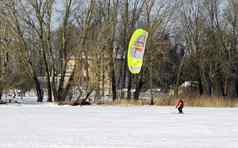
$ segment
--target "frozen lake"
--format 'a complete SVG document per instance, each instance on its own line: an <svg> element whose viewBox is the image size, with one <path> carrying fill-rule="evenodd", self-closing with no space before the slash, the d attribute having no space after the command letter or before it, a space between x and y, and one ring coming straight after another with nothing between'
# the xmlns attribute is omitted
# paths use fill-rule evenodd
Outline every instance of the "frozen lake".
<svg viewBox="0 0 238 148"><path fill-rule="evenodd" d="M238 147L238 108L185 108L185 114L177 114L175 108L171 107L152 107L148 106L140 107L123 107L101 106L76 107L66 106L62 107L51 105L0 105L0 148L89 148L220 148L233 148Z"/></svg>

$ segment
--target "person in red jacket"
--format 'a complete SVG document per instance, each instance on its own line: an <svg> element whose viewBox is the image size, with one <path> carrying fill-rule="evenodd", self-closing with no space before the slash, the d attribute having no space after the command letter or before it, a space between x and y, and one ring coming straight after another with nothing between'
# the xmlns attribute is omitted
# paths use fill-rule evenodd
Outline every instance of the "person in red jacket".
<svg viewBox="0 0 238 148"><path fill-rule="evenodd" d="M180 98L177 102L176 107L178 109L179 113L183 113L182 108L183 110L184 105L184 101L181 99Z"/></svg>

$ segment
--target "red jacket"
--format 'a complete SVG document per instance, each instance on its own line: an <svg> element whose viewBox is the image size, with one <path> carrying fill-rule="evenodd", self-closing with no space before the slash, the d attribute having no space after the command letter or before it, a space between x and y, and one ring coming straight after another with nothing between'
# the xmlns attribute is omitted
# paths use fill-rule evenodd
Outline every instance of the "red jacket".
<svg viewBox="0 0 238 148"><path fill-rule="evenodd" d="M182 99L179 99L176 105L176 108L182 107L183 108L184 107L184 103Z"/></svg>

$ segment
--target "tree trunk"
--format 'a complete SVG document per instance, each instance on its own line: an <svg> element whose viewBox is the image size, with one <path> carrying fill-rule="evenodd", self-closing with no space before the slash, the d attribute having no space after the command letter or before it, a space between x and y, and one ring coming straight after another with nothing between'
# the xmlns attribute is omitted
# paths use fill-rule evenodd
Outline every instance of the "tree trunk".
<svg viewBox="0 0 238 148"><path fill-rule="evenodd" d="M141 73L140 76L139 81L136 86L136 89L134 93L134 99L137 100L139 99L140 94L142 87L144 83L143 82L143 73Z"/></svg>
<svg viewBox="0 0 238 148"><path fill-rule="evenodd" d="M46 54L44 49L43 51L43 57L46 70L47 80L47 86L48 96L48 100L46 101L51 102L52 102L52 92L50 79L49 64L47 60Z"/></svg>
<svg viewBox="0 0 238 148"><path fill-rule="evenodd" d="M154 101L153 90L153 86L152 73L149 75L151 75L150 78L150 97L151 95L150 101L151 99L150 105L154 105ZM152 71L152 70L151 69L151 71Z"/></svg>
<svg viewBox="0 0 238 148"><path fill-rule="evenodd" d="M2 99L2 89L0 89L0 102Z"/></svg>
<svg viewBox="0 0 238 148"><path fill-rule="evenodd" d="M58 98L56 97L58 96L57 91L57 86L58 80L56 80L56 77L55 70L53 67L52 78L52 91L54 99L54 100L51 101L58 102Z"/></svg>
<svg viewBox="0 0 238 148"><path fill-rule="evenodd" d="M127 54L126 53L127 49L123 49L125 50L124 53L125 57L124 55L125 59L124 57L123 69L122 84L122 89L126 88L126 83L128 76L127 70L128 72L127 63ZM125 98L125 94L123 90L122 92L121 97L123 100Z"/></svg>
<svg viewBox="0 0 238 148"><path fill-rule="evenodd" d="M152 73L153 75L153 70L152 57L152 53L150 53L150 68L149 66L150 74L150 92L151 100L150 105L154 105L154 101L153 90L153 77Z"/></svg>
<svg viewBox="0 0 238 148"><path fill-rule="evenodd" d="M127 95L127 99L130 100L131 98L131 94L132 80L132 75L129 71L128 73L128 84Z"/></svg>
<svg viewBox="0 0 238 148"><path fill-rule="evenodd" d="M202 95L203 95L203 89L202 80L200 76L198 81L199 83L199 94Z"/></svg>
<svg viewBox="0 0 238 148"><path fill-rule="evenodd" d="M52 102L52 89L51 85L50 78L49 74L47 74L47 84L48 96L48 100L46 101L51 102Z"/></svg>
<svg viewBox="0 0 238 148"><path fill-rule="evenodd" d="M238 78L236 78L235 81L235 92L237 98L238 96Z"/></svg>
<svg viewBox="0 0 238 148"><path fill-rule="evenodd" d="M37 93L37 102L43 102L43 95L44 97L43 93L44 95L42 88L38 79L36 75L32 76L35 77L32 79L34 79L36 91Z"/></svg>
<svg viewBox="0 0 238 148"><path fill-rule="evenodd" d="M115 73L114 66L113 66L111 74L112 74L112 90L113 98L113 102L117 99L117 95L116 86L116 82Z"/></svg>
<svg viewBox="0 0 238 148"><path fill-rule="evenodd" d="M208 95L211 96L212 96L212 83L209 77L208 80Z"/></svg>
<svg viewBox="0 0 238 148"><path fill-rule="evenodd" d="M111 69L110 74L111 72L111 81L112 93L113 97L112 95L113 103L117 98L117 85L115 71L115 63L113 57L114 57L113 54L113 41L111 44L111 51L112 49L111 53L111 57L110 61Z"/></svg>
<svg viewBox="0 0 238 148"><path fill-rule="evenodd" d="M220 88L221 94L224 98L226 96L225 91L225 87L223 79L222 81L221 79L219 85L220 83Z"/></svg>
<svg viewBox="0 0 238 148"><path fill-rule="evenodd" d="M63 89L64 85L65 78L66 72L66 68L67 64L65 62L64 65L62 68L63 68L63 73L62 71L61 76L58 88L57 93L58 96L57 97L58 101L63 101L66 99L62 96L64 96L64 87Z"/></svg>
<svg viewBox="0 0 238 148"><path fill-rule="evenodd" d="M125 2L124 17L124 28L123 32L124 30L123 35L123 49L124 47L123 54L124 63L122 82L122 89L126 88L126 84L127 72L128 71L127 66L127 54L128 48L127 50L128 40L128 26L129 22L128 24L129 20L129 4L128 0L125 0L127 1L123 1ZM123 90L121 96L122 99L125 98Z"/></svg>

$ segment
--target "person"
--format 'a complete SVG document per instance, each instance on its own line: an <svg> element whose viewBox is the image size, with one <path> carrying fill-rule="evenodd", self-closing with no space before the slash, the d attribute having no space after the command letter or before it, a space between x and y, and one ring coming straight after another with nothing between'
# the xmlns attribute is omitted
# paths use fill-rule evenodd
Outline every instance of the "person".
<svg viewBox="0 0 238 148"><path fill-rule="evenodd" d="M181 99L180 98L177 102L176 107L178 109L179 113L183 113L184 101Z"/></svg>

